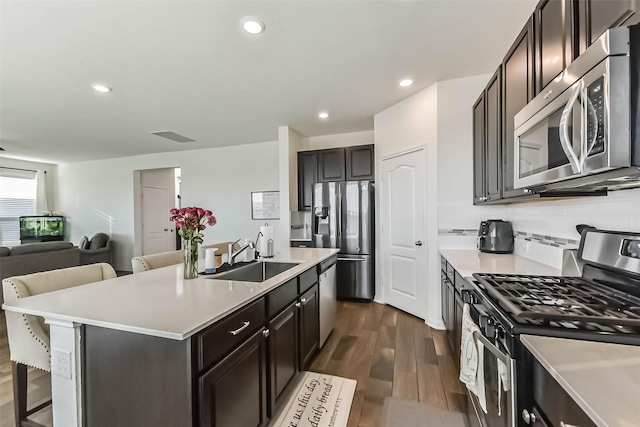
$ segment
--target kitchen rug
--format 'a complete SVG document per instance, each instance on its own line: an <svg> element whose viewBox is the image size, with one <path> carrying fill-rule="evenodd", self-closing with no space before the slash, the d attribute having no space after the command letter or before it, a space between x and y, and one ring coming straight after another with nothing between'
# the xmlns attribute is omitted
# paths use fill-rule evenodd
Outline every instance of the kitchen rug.
<svg viewBox="0 0 640 427"><path fill-rule="evenodd" d="M312 372L304 372L304 376L299 383L298 389L293 393L276 419L270 425L274 427L346 427L357 382L355 380Z"/></svg>
<svg viewBox="0 0 640 427"><path fill-rule="evenodd" d="M467 427L468 425L466 414L452 411L434 406L429 404L416 402L394 397L385 398L383 413L383 427Z"/></svg>

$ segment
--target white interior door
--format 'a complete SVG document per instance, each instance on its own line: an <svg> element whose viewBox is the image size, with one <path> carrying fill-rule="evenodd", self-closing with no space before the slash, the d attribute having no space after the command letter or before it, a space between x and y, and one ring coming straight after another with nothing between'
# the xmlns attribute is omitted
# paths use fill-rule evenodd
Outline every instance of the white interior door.
<svg viewBox="0 0 640 427"><path fill-rule="evenodd" d="M175 239L169 219L169 212L172 207L169 202L169 190L164 188L141 186L142 200L142 254L146 255L169 251L175 249Z"/></svg>
<svg viewBox="0 0 640 427"><path fill-rule="evenodd" d="M382 211L381 231L382 235L383 289L385 302L411 314L424 318L426 313L427 277L427 263L425 235L425 195L426 181L424 148L385 159L381 163L382 189Z"/></svg>

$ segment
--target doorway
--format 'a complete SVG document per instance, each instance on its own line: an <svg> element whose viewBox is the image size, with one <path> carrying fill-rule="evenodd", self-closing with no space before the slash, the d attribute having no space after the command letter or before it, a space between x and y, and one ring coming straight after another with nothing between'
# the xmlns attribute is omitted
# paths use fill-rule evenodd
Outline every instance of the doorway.
<svg viewBox="0 0 640 427"><path fill-rule="evenodd" d="M175 224L169 221L170 208L179 207L180 191L180 179L181 171L179 167L135 171L134 178L135 182L134 189L135 244L134 255L147 255L179 249L177 245L178 240L176 237Z"/></svg>
<svg viewBox="0 0 640 427"><path fill-rule="evenodd" d="M419 148L384 158L381 162L382 196L382 217L381 221L382 253L382 286L385 302L397 308L421 318L425 318L427 293L427 246L425 228L425 190L427 186L426 177L426 152L424 148Z"/></svg>

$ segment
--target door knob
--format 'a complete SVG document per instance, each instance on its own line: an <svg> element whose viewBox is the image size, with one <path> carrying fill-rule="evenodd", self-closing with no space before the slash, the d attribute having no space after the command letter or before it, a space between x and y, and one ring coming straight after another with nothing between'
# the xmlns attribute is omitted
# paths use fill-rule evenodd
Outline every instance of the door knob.
<svg viewBox="0 0 640 427"><path fill-rule="evenodd" d="M423 242L419 240L420 241L416 241L415 244L417 246L422 246Z"/></svg>

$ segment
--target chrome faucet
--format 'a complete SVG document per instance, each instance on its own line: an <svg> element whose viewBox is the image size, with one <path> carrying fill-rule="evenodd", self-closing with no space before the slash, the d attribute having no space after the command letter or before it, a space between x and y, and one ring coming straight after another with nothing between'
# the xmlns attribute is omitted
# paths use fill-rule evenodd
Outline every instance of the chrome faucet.
<svg viewBox="0 0 640 427"><path fill-rule="evenodd" d="M250 241L246 244L241 247L236 251L234 253L233 248L233 246L241 240L239 239L233 243L228 245L228 264L231 266L235 264L235 258L244 251L248 248L254 249L253 248L255 247L254 242Z"/></svg>

